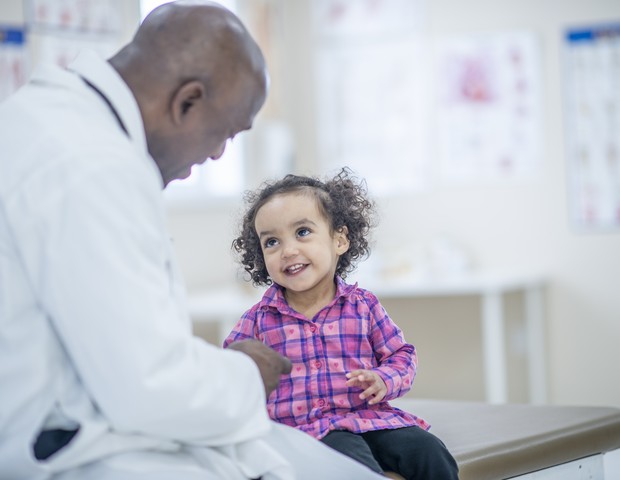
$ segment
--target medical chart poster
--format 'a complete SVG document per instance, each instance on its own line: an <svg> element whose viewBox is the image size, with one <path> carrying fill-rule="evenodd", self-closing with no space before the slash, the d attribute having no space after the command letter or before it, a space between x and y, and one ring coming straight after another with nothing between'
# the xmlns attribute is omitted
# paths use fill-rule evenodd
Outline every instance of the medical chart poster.
<svg viewBox="0 0 620 480"><path fill-rule="evenodd" d="M422 31L425 19L425 0L312 0L314 29L319 40L338 40L342 41L379 40L383 38L414 34L418 34Z"/></svg>
<svg viewBox="0 0 620 480"><path fill-rule="evenodd" d="M44 63L52 63L64 67L74 60L82 50L90 50L95 52L103 58L109 58L117 49L120 45L116 39L108 35L80 34L70 32L59 31L57 32L34 32L30 34L30 40L33 57L32 61L35 66Z"/></svg>
<svg viewBox="0 0 620 480"><path fill-rule="evenodd" d="M6 98L21 86L26 80L28 73L27 69L28 59L25 42L25 34L24 30L20 28L0 26L0 101Z"/></svg>
<svg viewBox="0 0 620 480"><path fill-rule="evenodd" d="M541 89L539 47L535 35L528 32L503 32L443 38L438 43L435 57L437 138L437 154L439 161L439 180L445 184L492 184L528 181L537 177L540 170L542 142L541 133Z"/></svg>
<svg viewBox="0 0 620 480"><path fill-rule="evenodd" d="M316 43L315 62L317 94L317 128L320 162L323 170L332 172L343 166L348 166L367 180L371 193L380 196L394 195L428 189L428 91L427 87L430 57L425 49L426 43L422 34L423 2L419 0L318 0L312 3L314 11L314 31Z"/></svg>
<svg viewBox="0 0 620 480"><path fill-rule="evenodd" d="M29 0L25 5L29 27L35 30L56 30L95 33L118 33L121 27L121 5L120 0Z"/></svg>
<svg viewBox="0 0 620 480"><path fill-rule="evenodd" d="M121 32L121 0L28 0L24 3L26 20L29 31L29 38L32 66L35 67L43 63L52 63L65 67L83 50L88 49L94 51L106 59L121 46L119 40Z"/></svg>
<svg viewBox="0 0 620 480"><path fill-rule="evenodd" d="M565 72L565 140L568 180L568 202L571 225L579 231L593 231L616 230L620 228L620 23L567 29L564 34Z"/></svg>
<svg viewBox="0 0 620 480"><path fill-rule="evenodd" d="M383 196L395 195L428 189L429 178L427 96L423 73L429 69L419 67L425 57L418 42L403 41L351 47L344 46L322 50L318 56L317 84L319 89L318 129L321 163L325 170L331 171L340 166L348 166L367 180L369 188L373 194Z"/></svg>

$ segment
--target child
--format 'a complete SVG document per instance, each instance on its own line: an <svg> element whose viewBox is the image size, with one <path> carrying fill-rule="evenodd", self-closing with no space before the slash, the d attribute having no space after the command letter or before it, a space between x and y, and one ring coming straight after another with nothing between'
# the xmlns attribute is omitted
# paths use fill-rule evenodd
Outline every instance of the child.
<svg viewBox="0 0 620 480"><path fill-rule="evenodd" d="M334 178L325 182L310 177L290 175L245 196L249 208L243 219L241 235L233 241L233 246L255 285L270 285L261 301L244 314L224 343L225 347L233 342L249 338L257 338L291 360L292 371L269 397L267 406L269 414L274 420L297 428L319 439L331 447L365 464L377 472L394 471L408 479L458 479L456 462L440 440L427 431L430 427L424 420L390 405L387 401L403 395L412 387L417 361L414 347L404 341L401 330L394 324L373 294L355 285L345 284L344 279L355 267L355 263L370 252L367 236L372 225L374 206L366 197L365 182L356 182L348 169L344 169Z"/></svg>

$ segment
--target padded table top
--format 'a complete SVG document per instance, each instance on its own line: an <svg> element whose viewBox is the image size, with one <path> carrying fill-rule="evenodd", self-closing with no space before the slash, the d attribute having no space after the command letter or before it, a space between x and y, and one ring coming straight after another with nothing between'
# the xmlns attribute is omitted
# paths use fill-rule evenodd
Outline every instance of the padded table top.
<svg viewBox="0 0 620 480"><path fill-rule="evenodd" d="M620 448L620 408L606 407L538 406L523 404L489 405L484 403L411 399L398 399L389 403L423 418L431 424L431 432L443 440L458 462L461 480L490 480L501 479L527 473L592 455Z"/></svg>

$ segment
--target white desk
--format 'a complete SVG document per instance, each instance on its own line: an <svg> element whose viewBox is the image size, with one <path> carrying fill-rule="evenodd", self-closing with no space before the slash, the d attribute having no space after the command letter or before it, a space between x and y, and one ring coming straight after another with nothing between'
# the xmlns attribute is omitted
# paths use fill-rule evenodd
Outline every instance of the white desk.
<svg viewBox="0 0 620 480"><path fill-rule="evenodd" d="M260 300L263 291L259 289L254 289L254 294L244 293L241 289L227 288L225 289L212 289L203 293L192 294L188 296L188 312L194 323L214 323L217 327L217 334L220 347L221 345L243 313Z"/></svg>
<svg viewBox="0 0 620 480"><path fill-rule="evenodd" d="M472 295L481 296L481 317L485 388L485 395L488 402L498 404L508 402L507 355L505 345L505 324L503 302L504 294L514 291L522 291L524 295L524 315L528 353L529 390L531 403L542 404L547 401L545 330L543 296L544 279L539 276L473 275L430 281L400 279L396 281L370 281L366 279L359 284L371 291L380 299L401 298L445 297ZM243 313L260 299L261 292L258 288L251 294L230 289L189 296L188 303L190 315L195 322L215 322L218 326L219 341L223 340Z"/></svg>
<svg viewBox="0 0 620 480"><path fill-rule="evenodd" d="M397 281L375 283L364 280L363 285L374 293L380 299L400 298L447 297L471 295L481 296L481 318L485 387L486 401L496 404L507 403L508 397L507 359L505 337L505 324L503 302L504 294L514 291L522 291L524 296L524 320L526 333L528 360L528 378L531 404L544 404L547 399L545 329L543 295L544 282L542 276L528 275L514 275L469 274L440 280L429 280L401 279Z"/></svg>

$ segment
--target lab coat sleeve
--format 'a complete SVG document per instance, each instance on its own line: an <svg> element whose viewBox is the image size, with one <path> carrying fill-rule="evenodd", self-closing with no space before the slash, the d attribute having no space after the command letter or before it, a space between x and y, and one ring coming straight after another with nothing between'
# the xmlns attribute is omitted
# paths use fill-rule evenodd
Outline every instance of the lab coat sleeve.
<svg viewBox="0 0 620 480"><path fill-rule="evenodd" d="M23 259L41 303L92 399L116 430L135 432L204 445L223 445L252 439L271 428L264 406L264 389L258 369L249 357L239 352L217 348L194 336L184 306L175 299L175 289L179 289L169 237L166 232L161 195L151 171L133 157L111 147L85 153L94 166L75 170L68 167L31 178L23 189L24 194L14 199L23 215L14 219L15 232L22 247ZM76 159L66 159L69 165Z"/></svg>

